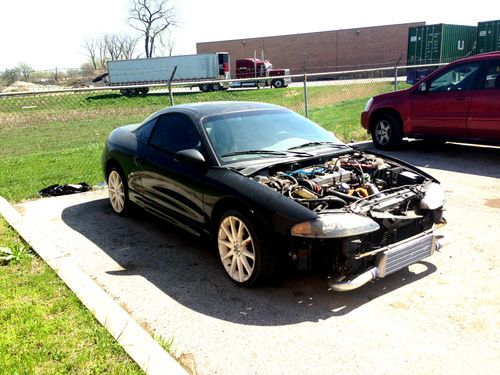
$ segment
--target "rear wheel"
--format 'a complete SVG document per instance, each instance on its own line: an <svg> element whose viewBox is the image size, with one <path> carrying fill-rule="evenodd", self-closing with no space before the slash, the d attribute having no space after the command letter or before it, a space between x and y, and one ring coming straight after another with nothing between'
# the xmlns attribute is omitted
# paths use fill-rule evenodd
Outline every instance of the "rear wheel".
<svg viewBox="0 0 500 375"><path fill-rule="evenodd" d="M237 284L241 286L249 287L254 285L268 276L273 265L270 261L270 257L263 245L263 240L256 231L254 226L246 216L239 212L231 210L223 214L219 222L217 229L217 247L221 262L228 276Z"/></svg>
<svg viewBox="0 0 500 375"><path fill-rule="evenodd" d="M203 84L199 85L199 87L200 91L204 92L208 92L211 91L211 86L207 84Z"/></svg>
<svg viewBox="0 0 500 375"><path fill-rule="evenodd" d="M114 212L118 214L123 216L127 215L130 209L130 203L128 197L128 186L126 180L121 172L115 167L113 167L110 172L108 178L108 193L110 201L111 206Z"/></svg>
<svg viewBox="0 0 500 375"><path fill-rule="evenodd" d="M380 149L387 150L393 149L401 144L403 133L402 126L400 121L394 114L388 113L384 113L386 114L379 115L376 120L371 132L373 142L376 147Z"/></svg>

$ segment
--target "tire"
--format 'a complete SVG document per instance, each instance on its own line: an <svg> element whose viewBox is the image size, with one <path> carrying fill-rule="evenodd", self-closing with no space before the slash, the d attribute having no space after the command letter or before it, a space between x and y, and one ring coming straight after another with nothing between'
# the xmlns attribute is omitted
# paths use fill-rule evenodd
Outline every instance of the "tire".
<svg viewBox="0 0 500 375"><path fill-rule="evenodd" d="M200 91L204 92L208 92L211 91L211 86L207 84L203 84L199 85L199 87Z"/></svg>
<svg viewBox="0 0 500 375"><path fill-rule="evenodd" d="M284 86L284 81L281 79L277 79L279 80L275 80L272 82L272 86L275 88L283 88Z"/></svg>
<svg viewBox="0 0 500 375"><path fill-rule="evenodd" d="M149 88L148 87L144 87L139 89L138 90L140 95L147 95L149 91Z"/></svg>
<svg viewBox="0 0 500 375"><path fill-rule="evenodd" d="M130 211L130 206L131 204L128 197L128 186L122 172L117 168L113 167L110 172L107 179L108 187L108 193L110 201L111 206L114 212L119 215L123 216L127 216Z"/></svg>
<svg viewBox="0 0 500 375"><path fill-rule="evenodd" d="M275 265L271 258L272 258L265 248L262 233L257 233L255 227L247 217L247 216L237 211L231 210L224 213L218 223L216 231L216 245L221 263L229 278L239 286L248 287L254 286L269 276Z"/></svg>
<svg viewBox="0 0 500 375"><path fill-rule="evenodd" d="M216 83L218 84L213 84L211 87L211 91L220 91L221 89L221 88L220 84Z"/></svg>
<svg viewBox="0 0 500 375"><path fill-rule="evenodd" d="M129 89L121 89L120 91L122 95L129 97L132 96L132 91Z"/></svg>
<svg viewBox="0 0 500 375"><path fill-rule="evenodd" d="M376 148L384 150L390 150L395 148L401 144L403 135L402 125L400 121L394 114L390 113L384 113L377 117L371 131L372 140Z"/></svg>

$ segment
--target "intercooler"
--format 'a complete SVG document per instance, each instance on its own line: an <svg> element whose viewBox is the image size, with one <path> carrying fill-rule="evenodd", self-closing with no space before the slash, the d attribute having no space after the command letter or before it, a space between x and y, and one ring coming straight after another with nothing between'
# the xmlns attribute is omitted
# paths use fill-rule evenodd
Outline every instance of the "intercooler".
<svg viewBox="0 0 500 375"><path fill-rule="evenodd" d="M429 256L433 254L436 248L436 242L435 237L432 231L427 231L392 245L387 246L385 250L381 249L382 251L377 254L376 262L375 263L379 271L378 277L384 277Z"/></svg>

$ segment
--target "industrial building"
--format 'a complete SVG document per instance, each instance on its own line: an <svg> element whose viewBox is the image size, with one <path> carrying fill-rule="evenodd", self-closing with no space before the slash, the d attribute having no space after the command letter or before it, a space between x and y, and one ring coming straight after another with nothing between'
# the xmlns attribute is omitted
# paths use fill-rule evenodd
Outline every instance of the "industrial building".
<svg viewBox="0 0 500 375"><path fill-rule="evenodd" d="M424 26L425 22L409 23L318 32L298 34L263 37L197 43L197 53L213 53L222 51L229 52L232 61L242 58L255 56L259 59L263 56L277 68L289 68L291 74L298 74L304 72L304 64L308 73L374 68L392 66L398 62L405 64L407 60L407 46L409 29L413 27ZM231 70L234 71L234 67L231 63Z"/></svg>

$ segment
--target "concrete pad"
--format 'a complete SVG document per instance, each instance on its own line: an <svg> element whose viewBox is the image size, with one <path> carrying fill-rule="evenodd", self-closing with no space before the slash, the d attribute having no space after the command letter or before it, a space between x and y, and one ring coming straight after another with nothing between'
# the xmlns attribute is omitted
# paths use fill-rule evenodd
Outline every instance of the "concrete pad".
<svg viewBox="0 0 500 375"><path fill-rule="evenodd" d="M426 260L355 291L342 294L329 291L325 277L317 272L289 275L274 285L248 290L233 285L224 273L217 257L204 242L146 214L124 219L112 213L104 191L27 202L16 205L26 224L37 228L49 237L55 249L86 273L132 315L135 321L166 338L174 337L173 349L178 353L193 353L199 374L318 374L347 373L351 374L494 373L500 366L500 299L497 245L500 216L500 153L498 148L452 145L433 148L413 141L402 151L390 154L420 166L440 180L447 194L447 225L439 231L450 239L449 245Z"/></svg>
<svg viewBox="0 0 500 375"><path fill-rule="evenodd" d="M186 374L185 370L171 357L165 351L137 322L89 277L89 275L81 270L76 263L67 257L65 252L61 252L59 248L53 246L52 236L44 231L44 226L35 225L29 220L25 220L4 198L0 196L0 213L21 236L49 265L92 313L96 318L110 333L119 343L136 363L148 374L154 375L166 374ZM66 245L71 248L71 243Z"/></svg>

